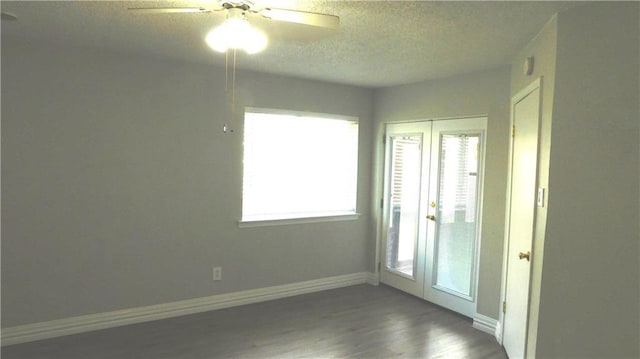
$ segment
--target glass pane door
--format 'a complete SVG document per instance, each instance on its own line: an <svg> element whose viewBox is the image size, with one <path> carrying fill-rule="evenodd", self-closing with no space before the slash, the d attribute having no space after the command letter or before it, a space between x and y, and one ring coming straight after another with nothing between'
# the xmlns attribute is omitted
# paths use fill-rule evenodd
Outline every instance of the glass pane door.
<svg viewBox="0 0 640 359"><path fill-rule="evenodd" d="M431 138L431 123L427 122L407 123L390 124L386 125L385 174L382 234L383 234L380 278L382 282L416 296L422 296L424 287L426 230L426 221L423 203L427 200L428 191L425 182L429 174L429 151Z"/></svg>
<svg viewBox="0 0 640 359"><path fill-rule="evenodd" d="M480 138L479 134L442 134L440 140L439 182L436 220L436 254L437 262L435 272L435 284L439 289L446 290L463 297L472 298L472 277L474 270L475 247L477 232L477 205L479 152Z"/></svg>
<svg viewBox="0 0 640 359"><path fill-rule="evenodd" d="M388 216L389 220L387 232L386 268L399 272L412 278L415 278L415 259L419 221L421 162L421 148L422 136L418 135L390 137L391 145L391 169L389 179L389 197Z"/></svg>
<svg viewBox="0 0 640 359"><path fill-rule="evenodd" d="M424 298L430 301L470 317L475 315L476 304L477 250L479 246L479 232L483 163L484 132L486 128L486 118L469 118L463 119L435 121L432 127L430 159L431 167L429 182L429 203L430 211L428 217L426 254L427 262L425 273Z"/></svg>

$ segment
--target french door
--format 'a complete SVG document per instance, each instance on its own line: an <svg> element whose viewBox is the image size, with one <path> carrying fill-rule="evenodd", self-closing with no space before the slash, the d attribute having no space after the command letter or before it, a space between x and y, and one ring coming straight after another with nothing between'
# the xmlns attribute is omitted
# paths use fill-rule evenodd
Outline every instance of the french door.
<svg viewBox="0 0 640 359"><path fill-rule="evenodd" d="M385 145L385 177L381 281L389 285L470 317L475 314L476 304L477 251L479 242L480 206L484 152L484 135L486 128L486 118L467 118L463 119L428 121L390 124L386 126Z"/></svg>

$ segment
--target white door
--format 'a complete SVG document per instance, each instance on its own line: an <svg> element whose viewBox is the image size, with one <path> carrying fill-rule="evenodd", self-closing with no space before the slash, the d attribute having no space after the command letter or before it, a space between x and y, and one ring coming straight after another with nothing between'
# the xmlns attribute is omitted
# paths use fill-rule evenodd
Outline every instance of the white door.
<svg viewBox="0 0 640 359"><path fill-rule="evenodd" d="M503 344L507 353L511 359L521 358L525 356L528 319L528 310L532 253L532 242L534 231L536 196L539 124L540 90L540 80L536 82L512 99L512 118L513 134L511 143L510 164L510 179L507 209L507 242L506 257L507 265L503 331Z"/></svg>
<svg viewBox="0 0 640 359"><path fill-rule="evenodd" d="M470 118L454 120L428 121L386 125L386 155L384 217L384 234L381 279L384 283L471 317L475 314L476 303L475 298L477 263L477 251L479 240L480 199L486 118Z"/></svg>
<svg viewBox="0 0 640 359"><path fill-rule="evenodd" d="M430 147L432 122L397 123L386 125L385 173L384 210L383 221L384 235L382 249L381 282L422 298L423 294L427 225L426 217L427 209L424 205L428 199L428 184L423 183L429 176Z"/></svg>

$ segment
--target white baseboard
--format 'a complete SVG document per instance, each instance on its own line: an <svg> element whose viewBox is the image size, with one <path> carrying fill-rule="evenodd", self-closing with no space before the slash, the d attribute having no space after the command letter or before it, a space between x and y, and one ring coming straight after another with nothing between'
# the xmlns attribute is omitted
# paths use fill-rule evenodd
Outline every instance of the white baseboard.
<svg viewBox="0 0 640 359"><path fill-rule="evenodd" d="M380 282L379 281L379 274L377 273L370 272L368 273L367 274L367 283L374 286L378 286Z"/></svg>
<svg viewBox="0 0 640 359"><path fill-rule="evenodd" d="M480 314L476 314L473 318L473 322L472 326L477 329L486 333L493 335L497 335L497 328L499 324L498 320Z"/></svg>
<svg viewBox="0 0 640 359"><path fill-rule="evenodd" d="M174 302L96 314L86 315L11 327L3 328L0 335L2 346L22 343L73 334L143 322L156 320L208 311L254 303L303 294L359 284L369 283L372 273L362 272L357 273L270 287L242 291Z"/></svg>
<svg viewBox="0 0 640 359"><path fill-rule="evenodd" d="M502 330L500 321L498 321L496 325L495 334L496 339L498 342L498 343L502 344Z"/></svg>

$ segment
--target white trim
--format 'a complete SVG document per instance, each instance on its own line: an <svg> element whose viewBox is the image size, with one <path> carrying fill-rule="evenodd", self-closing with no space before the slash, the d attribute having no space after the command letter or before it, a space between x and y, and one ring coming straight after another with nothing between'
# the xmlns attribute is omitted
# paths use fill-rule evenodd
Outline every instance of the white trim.
<svg viewBox="0 0 640 359"><path fill-rule="evenodd" d="M489 334L496 335L497 331L497 328L499 324L498 320L492 318L481 314L476 313L473 318L473 325L472 323L473 328L477 329L481 331Z"/></svg>
<svg viewBox="0 0 640 359"><path fill-rule="evenodd" d="M370 276L367 272L356 273L282 285L236 292L142 307L73 317L49 321L3 328L1 334L1 345L3 346L22 343L73 334L144 322L209 311L265 301L292 296L354 285L367 283Z"/></svg>
<svg viewBox="0 0 640 359"><path fill-rule="evenodd" d="M374 286L378 286L380 283L379 277L379 273L373 272L368 272L367 275L367 284L373 285Z"/></svg>
<svg viewBox="0 0 640 359"><path fill-rule="evenodd" d="M349 121L359 123L359 117L355 116L339 114L334 114L314 112L301 111L281 109L270 108L252 107L245 107L244 113L250 113L263 114L278 115L319 118L327 119L332 120L336 120Z"/></svg>
<svg viewBox="0 0 640 359"><path fill-rule="evenodd" d="M294 224L327 222L355 220L359 219L360 215L359 213L352 213L348 214L343 214L327 216L311 217L290 218L280 219L258 220L252 220L238 221L238 228L249 228L269 226L288 225Z"/></svg>
<svg viewBox="0 0 640 359"><path fill-rule="evenodd" d="M441 117L419 118L415 118L410 120L394 121L385 122L384 124L398 124L419 123L429 121L443 121L463 119L487 118L490 117L487 112L482 114L475 115L457 116Z"/></svg>
<svg viewBox="0 0 640 359"><path fill-rule="evenodd" d="M502 329L502 325L500 321L499 320L496 324L495 335L496 339L498 342L498 343L502 345L502 333L503 333Z"/></svg>

